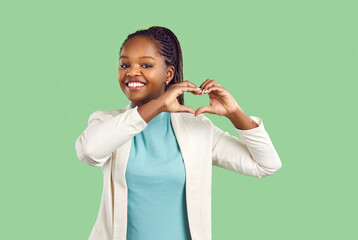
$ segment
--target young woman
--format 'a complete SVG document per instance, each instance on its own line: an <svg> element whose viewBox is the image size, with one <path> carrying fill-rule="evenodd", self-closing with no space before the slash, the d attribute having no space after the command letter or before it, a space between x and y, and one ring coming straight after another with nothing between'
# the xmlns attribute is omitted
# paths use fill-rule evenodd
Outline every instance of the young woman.
<svg viewBox="0 0 358 240"><path fill-rule="evenodd" d="M88 165L102 167L103 173L103 192L98 216L89 238L97 240L163 240L182 240L186 239L201 240L211 240L211 195L212 165L250 176L261 178L274 173L281 167L281 161L260 118L253 116L249 117L240 107L230 93L216 81L208 79L198 86L189 81L183 81L181 47L173 32L166 28L157 26L130 34L124 42L120 50L118 77L120 87L130 102L125 108L93 112L89 117L88 126L76 141L76 150L78 158ZM205 112L227 117L233 124L241 139L231 135L215 126L208 118L201 114ZM196 95L209 94L210 105L201 107L196 110L184 105L183 92L189 92Z"/></svg>

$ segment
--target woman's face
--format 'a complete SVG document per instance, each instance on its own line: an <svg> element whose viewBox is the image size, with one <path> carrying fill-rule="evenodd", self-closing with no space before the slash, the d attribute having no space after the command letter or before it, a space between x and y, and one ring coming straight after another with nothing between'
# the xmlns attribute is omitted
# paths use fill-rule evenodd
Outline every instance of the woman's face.
<svg viewBox="0 0 358 240"><path fill-rule="evenodd" d="M166 67L164 57L160 55L156 46L152 40L143 36L136 36L126 42L120 54L118 76L120 86L123 92L132 103L132 107L139 106L149 101L158 97L164 93L165 85L166 81L172 80L174 73L174 66Z"/></svg>

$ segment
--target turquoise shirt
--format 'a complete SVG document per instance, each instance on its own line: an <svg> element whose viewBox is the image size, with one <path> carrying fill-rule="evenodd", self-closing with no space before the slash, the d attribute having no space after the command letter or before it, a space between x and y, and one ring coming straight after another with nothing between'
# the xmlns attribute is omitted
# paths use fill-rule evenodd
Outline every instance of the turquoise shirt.
<svg viewBox="0 0 358 240"><path fill-rule="evenodd" d="M128 189L127 240L186 240L191 239L188 224L186 208L185 185L185 169L182 156L171 125L169 112L162 112L150 121L145 129L133 138L132 144L125 175Z"/></svg>

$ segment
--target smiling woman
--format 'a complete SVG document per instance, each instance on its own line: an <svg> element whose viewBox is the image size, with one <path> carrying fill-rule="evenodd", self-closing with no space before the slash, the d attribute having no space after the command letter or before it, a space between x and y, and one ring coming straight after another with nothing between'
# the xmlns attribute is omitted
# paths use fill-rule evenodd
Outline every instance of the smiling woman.
<svg viewBox="0 0 358 240"><path fill-rule="evenodd" d="M166 83L169 83L173 78L175 70L173 66L166 66L164 57L159 54L157 47L154 41L147 37L137 36L126 41L121 50L120 60L120 64L118 72L118 77L119 83L123 92L132 103L132 107L140 106L158 97L164 93Z"/></svg>
<svg viewBox="0 0 358 240"><path fill-rule="evenodd" d="M230 93L219 83L209 78L198 87L190 81L183 81L181 47L172 30L157 26L144 30L140 30L128 36L121 47L119 60L118 79L120 87L130 102L125 108L93 112L88 119L88 126L77 139L75 145L78 158L89 165L103 168L103 190L100 209L89 239L94 240L162 240L166 239L177 240L211 240L211 186L213 165L242 174L260 178L271 175L281 168L281 161L264 127L262 118L247 115L241 108ZM241 139L231 135L217 127L205 116L204 112L227 117L233 124ZM210 99L210 105L201 107L196 110L184 105L183 92L190 92L197 95L208 94Z"/></svg>

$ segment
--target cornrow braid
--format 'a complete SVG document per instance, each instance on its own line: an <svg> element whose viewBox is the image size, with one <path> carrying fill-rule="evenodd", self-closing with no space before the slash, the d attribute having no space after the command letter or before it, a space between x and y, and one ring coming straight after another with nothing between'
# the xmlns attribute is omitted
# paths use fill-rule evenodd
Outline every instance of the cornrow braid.
<svg viewBox="0 0 358 240"><path fill-rule="evenodd" d="M128 40L136 36L144 36L148 37L156 43L159 53L164 57L166 66L174 66L175 70L173 80L169 82L169 84L165 86L165 91L173 84L178 83L183 81L183 64L182 53L179 41L173 32L169 29L164 27L156 26L151 27L143 30L139 30L129 35L123 43L120 49L119 54L123 47ZM184 106L184 95L182 94L177 97L178 102Z"/></svg>

